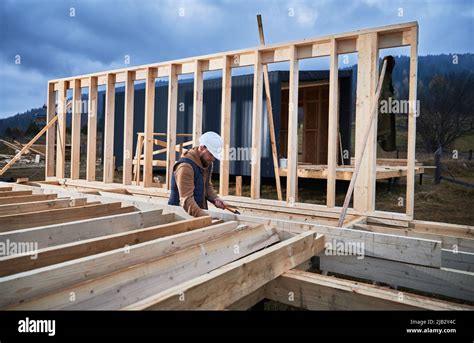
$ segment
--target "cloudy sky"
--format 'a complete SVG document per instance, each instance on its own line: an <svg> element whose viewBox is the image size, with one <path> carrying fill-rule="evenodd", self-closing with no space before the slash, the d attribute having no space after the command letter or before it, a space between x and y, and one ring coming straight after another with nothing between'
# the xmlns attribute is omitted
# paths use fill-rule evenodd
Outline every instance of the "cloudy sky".
<svg viewBox="0 0 474 343"><path fill-rule="evenodd" d="M255 46L259 45L255 16L262 13L267 44L417 20L420 26L419 54L459 53L474 52L474 0L325 0L301 1L255 0L243 1L221 0L168 1L162 0L41 0L1 0L0 5L0 119L34 107L40 107L45 103L47 80L126 66L127 55L131 66Z"/></svg>

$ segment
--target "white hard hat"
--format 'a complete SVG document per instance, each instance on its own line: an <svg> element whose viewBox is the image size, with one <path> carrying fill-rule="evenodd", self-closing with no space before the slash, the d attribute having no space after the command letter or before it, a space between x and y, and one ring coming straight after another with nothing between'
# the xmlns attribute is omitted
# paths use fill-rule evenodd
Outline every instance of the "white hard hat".
<svg viewBox="0 0 474 343"><path fill-rule="evenodd" d="M205 133L199 138L199 142L201 146L202 145L206 146L208 150L216 159L221 160L222 156L223 141L220 135L214 132L210 131L209 131Z"/></svg>

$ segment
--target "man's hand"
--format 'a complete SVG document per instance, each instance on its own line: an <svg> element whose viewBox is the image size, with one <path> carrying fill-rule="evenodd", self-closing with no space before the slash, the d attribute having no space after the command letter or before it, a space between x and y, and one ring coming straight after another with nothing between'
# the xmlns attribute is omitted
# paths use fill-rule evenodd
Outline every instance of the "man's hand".
<svg viewBox="0 0 474 343"><path fill-rule="evenodd" d="M224 201L222 199L218 198L217 197L214 201L214 205L218 208L223 209L225 209L226 205Z"/></svg>

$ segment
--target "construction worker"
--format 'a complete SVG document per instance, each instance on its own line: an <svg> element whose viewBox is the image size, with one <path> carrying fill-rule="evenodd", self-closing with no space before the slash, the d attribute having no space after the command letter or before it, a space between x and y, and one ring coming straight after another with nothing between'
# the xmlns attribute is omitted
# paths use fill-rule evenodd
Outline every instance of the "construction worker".
<svg viewBox="0 0 474 343"><path fill-rule="evenodd" d="M214 191L211 179L213 167L213 163L216 158L220 160L222 155L222 150L223 144L222 139L216 132L208 131L201 136L199 140L199 146L191 149L184 153L174 166L171 183L171 192L168 204L178 206L182 206L187 213L195 217L205 216L208 215L203 209L207 209L207 201L209 201L219 208L224 209L226 205L223 200L218 197Z"/></svg>

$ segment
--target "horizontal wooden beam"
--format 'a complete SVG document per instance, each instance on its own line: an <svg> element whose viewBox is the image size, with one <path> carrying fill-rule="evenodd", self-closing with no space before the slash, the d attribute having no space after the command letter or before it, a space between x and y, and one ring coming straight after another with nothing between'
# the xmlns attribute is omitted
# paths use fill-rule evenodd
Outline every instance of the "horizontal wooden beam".
<svg viewBox="0 0 474 343"><path fill-rule="evenodd" d="M119 214L81 220L70 223L63 223L0 233L0 242L36 242L38 250L45 248L93 238L105 235L115 234L129 230L150 227L150 226L168 223L174 220L173 212L162 216L162 209L152 210Z"/></svg>
<svg viewBox="0 0 474 343"><path fill-rule="evenodd" d="M177 286L135 304L127 309L158 309L162 310L197 309L204 309L223 310L243 297L255 291L270 281L321 251L323 247L324 240L322 236L315 239L313 232L307 232L287 240L218 269ZM271 273L261 273L262 270L271 270Z"/></svg>
<svg viewBox="0 0 474 343"><path fill-rule="evenodd" d="M75 259L125 247L163 237L189 231L211 225L211 217L206 216L155 226L148 228L129 231L66 244L34 251L35 259L28 255L17 255L0 257L0 276L4 276L22 272Z"/></svg>
<svg viewBox="0 0 474 343"><path fill-rule="evenodd" d="M212 270L275 242L279 238L274 231L266 230L264 226L245 230L238 230L230 234L226 234L216 239L199 243L174 253L169 253L111 274L85 282L25 305L23 308L43 308L42 304L48 308L53 309L122 309L128 305L201 274ZM63 297L73 291L76 298L74 303ZM236 253L236 246L239 246L239 253ZM119 291L121 296L116 296ZM151 244L156 241L146 243Z"/></svg>
<svg viewBox="0 0 474 343"><path fill-rule="evenodd" d="M8 191L0 192L0 198L12 197L17 196L22 196L31 195L34 193L31 191L26 190L24 191Z"/></svg>
<svg viewBox="0 0 474 343"><path fill-rule="evenodd" d="M266 298L286 304L310 310L414 310L418 309L425 310L473 310L474 307L431 298L415 294L349 280L302 271L291 270L287 272L266 286L265 291Z"/></svg>
<svg viewBox="0 0 474 343"><path fill-rule="evenodd" d="M56 199L57 198L57 194L32 194L34 195L16 196L12 196L8 197L0 198L0 205L14 204L30 202Z"/></svg>
<svg viewBox="0 0 474 343"><path fill-rule="evenodd" d="M161 238L151 241L130 246L125 254L125 247L72 261L5 277L0 280L0 308L24 302L75 285L88 280L99 278L108 274L116 272L134 265L148 262L187 248L219 237L224 234L230 233L237 228L237 222L228 222L223 224L215 225L206 228L171 236Z"/></svg>
<svg viewBox="0 0 474 343"><path fill-rule="evenodd" d="M79 207L42 211L16 215L4 216L0 216L0 232L4 232L44 225L55 224L67 221L72 221L89 218L114 214L132 212L136 209L133 206L121 207L121 203L109 203L107 204L101 204L87 205Z"/></svg>
<svg viewBox="0 0 474 343"><path fill-rule="evenodd" d="M177 64L179 73L192 73L193 64L195 60L203 61L203 71L212 70L219 70L223 68L223 58L226 56L232 56L232 67L236 67L249 66L255 64L255 51L261 51L264 58L269 62L280 62L289 60L286 49L294 44L299 49L301 49L300 58L318 57L328 55L325 44L335 38L338 42L338 54L346 53L357 52L357 45L355 41L359 35L371 33L379 33L379 47L382 48L404 46L411 43L412 37L408 32L414 27L418 26L417 22L407 22L409 23L398 24L349 32L282 43L265 45L264 47L249 48L181 59L127 68L118 69L66 78L52 80L49 82L54 84L54 90L59 90L58 81L66 81L66 87L73 87L69 81L76 79L81 79L81 87L88 87L89 77L93 76L98 77L98 85L106 84L106 79L107 73L116 74L116 82L125 82L127 72L132 71L136 72L135 80L141 80L146 78L146 68L156 68L157 70L155 77L169 76L169 64Z"/></svg>
<svg viewBox="0 0 474 343"><path fill-rule="evenodd" d="M320 256L320 269L326 271L335 273L388 284L394 286L398 286L424 292L437 294L464 300L474 301L474 273L458 272L453 270L433 268L388 260L366 257L363 259L358 259L353 256Z"/></svg>
<svg viewBox="0 0 474 343"><path fill-rule="evenodd" d="M0 216L7 215L13 215L47 210L64 208L80 206L84 206L87 202L87 198L79 198L71 199L67 198L65 199L49 200L43 201L22 203L16 204L0 205Z"/></svg>

